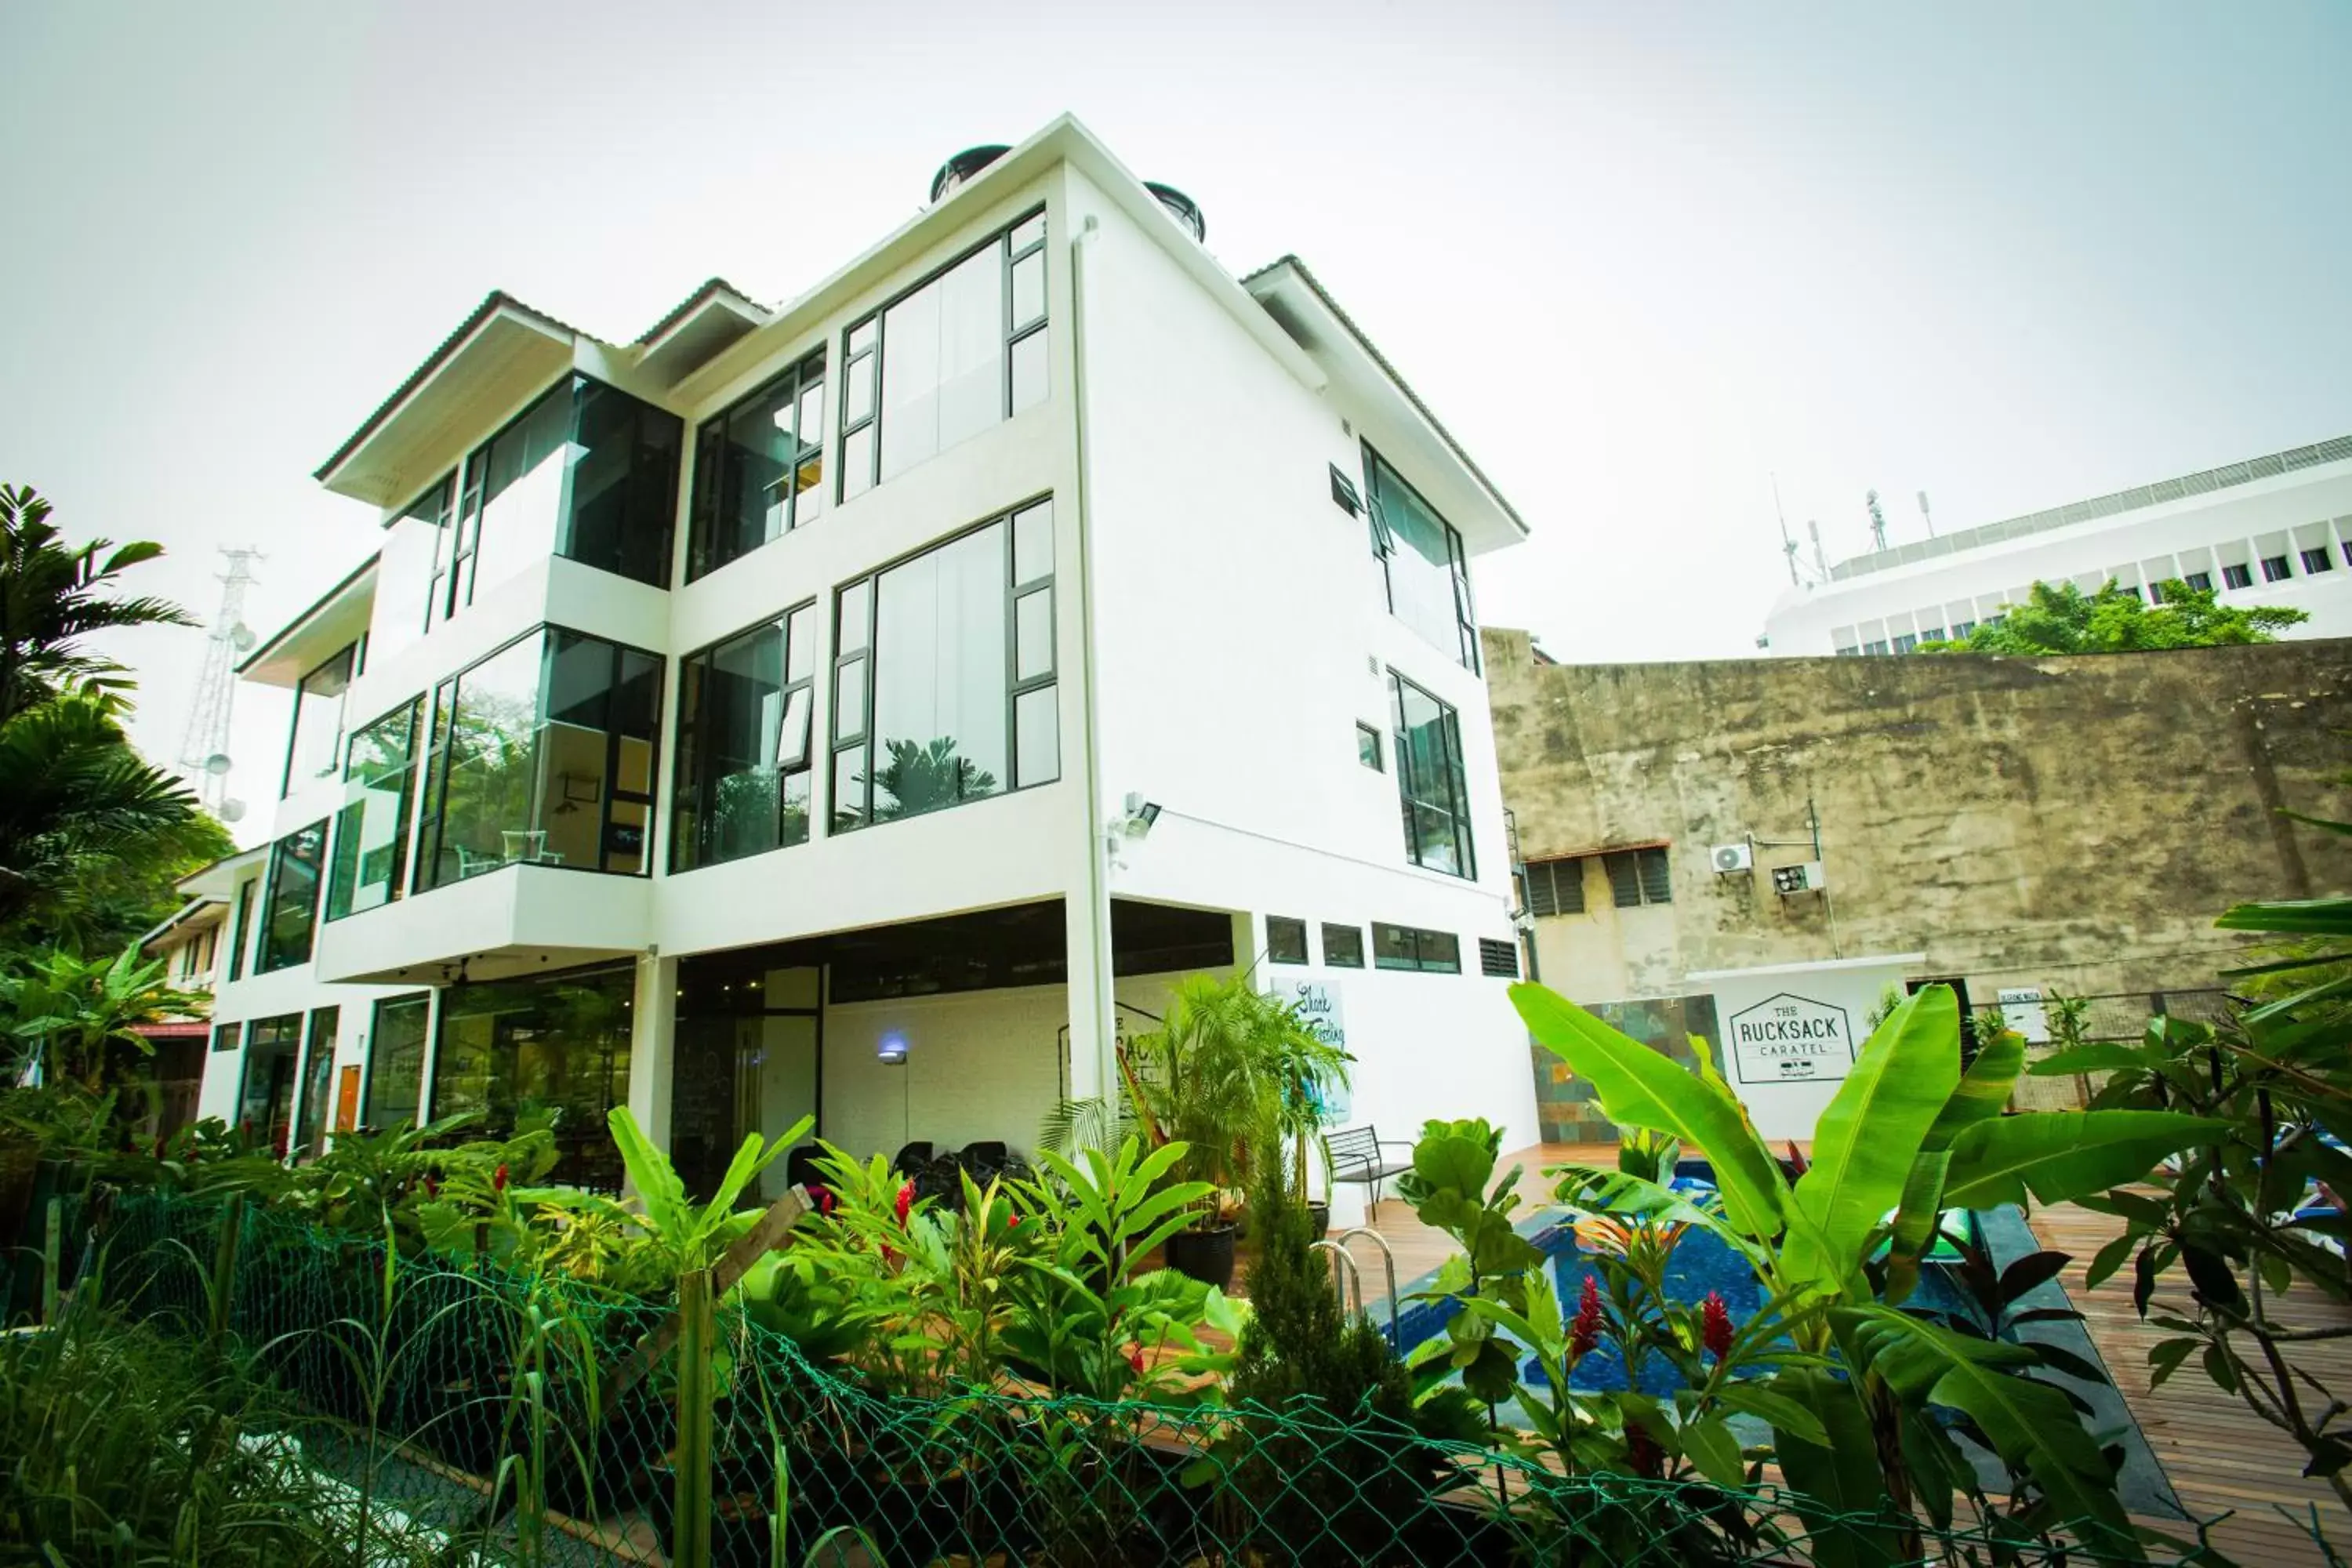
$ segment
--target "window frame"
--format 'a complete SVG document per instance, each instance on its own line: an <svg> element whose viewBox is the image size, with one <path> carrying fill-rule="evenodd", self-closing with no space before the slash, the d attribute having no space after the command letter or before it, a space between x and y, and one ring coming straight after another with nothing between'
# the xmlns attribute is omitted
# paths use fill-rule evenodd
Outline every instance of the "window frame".
<svg viewBox="0 0 2352 1568"><path fill-rule="evenodd" d="M259 947L255 959L256 977L310 963L314 952L325 888L331 818L321 818L278 837L270 846ZM289 847L315 833L318 846L304 932L299 953L278 950L273 933L281 876L295 853Z"/></svg>
<svg viewBox="0 0 2352 1568"><path fill-rule="evenodd" d="M616 729L605 729L605 785L599 797L598 864L593 866L539 861L539 868L601 875L651 877L656 858L654 837L659 832L660 764L671 661L659 652L551 622L541 622L504 641L436 684L427 731L427 750L410 848L409 895L414 896L461 884L465 878L426 882L426 871L437 864L446 814L450 744L465 678L525 641L562 634L603 646L613 653L612 678L604 689L608 696L619 689L620 656L631 652L653 661L657 685L648 744L647 788L645 792L623 791L615 784L620 742L625 738ZM645 805L646 839L640 851L640 868L635 871L606 871L614 803ZM548 723L548 644L542 642L532 721L533 737Z"/></svg>
<svg viewBox="0 0 2352 1568"><path fill-rule="evenodd" d="M1358 759L1360 765L1377 773L1386 773L1381 731L1376 725L1359 720L1355 723L1358 746Z"/></svg>
<svg viewBox="0 0 2352 1568"><path fill-rule="evenodd" d="M1373 969L1401 973L1462 973L1459 934L1374 921L1371 925L1371 958ZM1385 960L1381 952L1384 932L1393 939L1407 939L1412 953L1410 959ZM1437 942L1452 943L1451 958L1433 957L1423 949Z"/></svg>
<svg viewBox="0 0 2352 1568"><path fill-rule="evenodd" d="M1604 875L1611 885L1612 907L1621 910L1672 905L1673 901L1670 846L1653 844L1601 852ZM1618 865L1626 865L1628 880L1621 884L1617 871ZM1636 896L1630 900L1623 896L1628 886ZM1654 879L1652 867L1657 868Z"/></svg>
<svg viewBox="0 0 2352 1568"><path fill-rule="evenodd" d="M1305 918L1268 914L1265 918L1266 934L1266 955L1268 963L1288 966L1307 966L1312 962L1307 923ZM1285 956L1285 947L1276 945L1276 927L1281 927L1285 936L1296 936L1295 956Z"/></svg>
<svg viewBox="0 0 2352 1568"><path fill-rule="evenodd" d="M1589 856L1549 857L1522 864L1522 893L1528 913L1534 918L1563 918L1588 913L1589 906L1584 889L1584 873ZM1573 909L1559 896L1563 884L1573 889ZM1538 872L1548 897L1541 900L1537 898Z"/></svg>
<svg viewBox="0 0 2352 1568"><path fill-rule="evenodd" d="M310 680L342 658L350 661L343 676L343 689L339 695L346 703L351 687L359 679L362 638L355 637L307 671L296 681L284 763L281 771L280 800L289 797L295 787L292 775L301 738L302 699ZM334 753L327 766L306 779L305 784L340 775L341 768L343 744L350 731L342 721L343 705L339 702Z"/></svg>
<svg viewBox="0 0 2352 1568"><path fill-rule="evenodd" d="M1061 525L1054 514L1055 496L1047 490L874 567L833 589L831 630L834 656L827 665L830 685L825 747L827 788L823 808L828 837L874 827L875 718L883 661L879 660L879 584L885 575L994 527L1003 527L1002 558L1004 587L1005 781L993 794L953 803L965 805L1062 782L1060 715L1058 710L1060 611L1056 571ZM1052 777L1026 780L1019 764L1021 698L1044 690L1055 691L1055 762ZM1024 679L1019 674L1019 604L1040 591L1049 595L1048 661L1045 672ZM1045 574L1018 580L1017 520L1042 506L1047 509L1055 543ZM855 820L845 820L839 784L843 757L858 751L864 753L864 778ZM854 592L865 599L864 636L857 648L844 649L841 636L842 610ZM851 715L840 701L843 672L852 665L862 665L858 710ZM852 719L858 727L852 732L843 727Z"/></svg>
<svg viewBox="0 0 2352 1568"><path fill-rule="evenodd" d="M418 1078L415 1087L415 1110L406 1120L413 1125L423 1126L433 1051L436 1043L435 991L430 988L374 1000L370 1011L365 1058L362 1070L357 1126L383 1130L377 1119L378 1067L383 1014L387 1007L422 1004L424 1010L424 1034L418 1048Z"/></svg>
<svg viewBox="0 0 2352 1568"><path fill-rule="evenodd" d="M2289 580L2293 577L2290 558L2284 554L2259 558L2265 585Z"/></svg>
<svg viewBox="0 0 2352 1568"><path fill-rule="evenodd" d="M1320 939L1323 965L1328 968L1362 969L1366 967L1364 931L1362 925L1342 922L1325 921L1320 923ZM1352 949L1352 956L1342 956L1335 951L1332 940L1334 933L1345 933Z"/></svg>
<svg viewBox="0 0 2352 1568"><path fill-rule="evenodd" d="M887 481L881 473L884 401L883 366L887 313L994 246L1001 253L998 283L1002 356L998 426L1006 423L1026 409L1014 407L1013 353L1018 343L1052 327L1049 261L1042 312L1025 323L1013 321L1013 280L1016 264L1032 255L1045 253L1051 232L1050 222L1043 224L1035 239L1015 247L1013 237L1030 223L1047 218L1047 205L1041 201L982 239L967 247L845 325L840 340L841 386L836 398L835 506L844 505ZM864 416L849 417L851 379L870 358L872 381L870 405ZM849 453L852 437L869 431L862 482L852 490ZM857 332L871 328L872 341L862 350L853 347Z"/></svg>
<svg viewBox="0 0 2352 1568"><path fill-rule="evenodd" d="M1382 565L1384 590L1391 616L1396 616L1396 599L1391 561L1402 546L1386 518L1380 475L1386 474L1444 530L1457 642L1454 654L1455 661L1475 675L1483 675L1476 610L1469 574L1467 551L1458 529L1367 439L1360 439L1363 468L1365 511L1370 521L1373 552Z"/></svg>
<svg viewBox="0 0 2352 1568"><path fill-rule="evenodd" d="M409 861L415 846L425 763L424 746L430 720L426 693L419 692L349 733L355 739L405 713L408 730L404 778L398 801L393 871L383 903L362 910L335 910L337 882L347 818L357 804L348 799L351 773L351 748L347 745L341 776L348 797L331 816L332 840L329 846L320 923L328 923L396 903L409 891ZM355 860L351 895L362 885Z"/></svg>
<svg viewBox="0 0 2352 1568"><path fill-rule="evenodd" d="M1477 880L1475 843L1467 784L1466 753L1462 742L1459 710L1391 666L1388 671L1391 689L1392 730L1391 746L1402 807L1408 862L1417 868L1474 882ZM1441 710L1444 732L1451 742L1447 775L1442 782L1450 803L1445 808L1454 826L1455 853L1462 865L1455 870L1424 862L1412 814L1416 805L1432 805L1418 794L1418 775L1406 733L1404 693L1408 688Z"/></svg>
<svg viewBox="0 0 2352 1568"><path fill-rule="evenodd" d="M824 807L817 794L818 760L832 751L817 731L814 690L819 672L829 668L822 654L828 642L822 625L823 597L813 595L678 658L676 677L677 694L671 717L673 772L667 862L668 874L677 875L803 845L814 839ZM775 841L761 849L715 858L698 853L690 863L681 859L681 815L688 810L688 780L692 781L697 842L714 814L709 804L714 780L705 773L698 751L700 722L689 717L690 668L742 638L772 627L780 638L779 730L789 719L793 695L806 691L809 702L809 731L799 767L789 770L777 761L778 795ZM785 843L782 836L783 781L795 773L809 775L808 832L803 838ZM789 676L793 664L792 620L803 611L809 611L809 673L796 680ZM695 684L698 690L708 684L707 673Z"/></svg>
<svg viewBox="0 0 2352 1568"><path fill-rule="evenodd" d="M830 405L819 408L817 438L812 443L797 428L797 410L813 387L827 399L840 389L827 386L832 342L827 338L796 357L782 370L696 426L688 477L687 545L682 581L689 584L818 521L835 484L823 468L831 450L834 420ZM785 382L792 382L797 438L803 449L794 456L785 478L789 481L809 462L812 449L821 470L814 490L822 497L814 514L802 518L803 489L788 489L782 528L774 537L719 559L715 556L716 508L725 489L718 475L705 477L703 457L704 440L715 434L723 441L728 425L745 408L763 401ZM724 456L718 465L723 474Z"/></svg>

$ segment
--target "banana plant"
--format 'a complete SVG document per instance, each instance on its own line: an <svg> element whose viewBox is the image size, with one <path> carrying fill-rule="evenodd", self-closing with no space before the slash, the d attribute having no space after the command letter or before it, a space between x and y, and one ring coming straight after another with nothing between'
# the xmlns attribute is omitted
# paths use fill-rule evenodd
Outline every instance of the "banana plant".
<svg viewBox="0 0 2352 1568"><path fill-rule="evenodd" d="M712 1354L716 1336L712 1268L727 1249L760 1220L758 1209L737 1212L734 1205L764 1170L808 1132L814 1120L805 1116L772 1142L754 1132L746 1136L708 1204L695 1205L667 1156L646 1137L627 1107L612 1109L607 1121L635 1194L638 1218L647 1233L646 1243L676 1278L680 1331L677 1344L677 1448L675 1456L675 1524L669 1561L685 1568L706 1568L711 1560L712 1481Z"/></svg>
<svg viewBox="0 0 2352 1568"><path fill-rule="evenodd" d="M1810 1166L1791 1182L1702 1049L1694 1073L1538 984L1518 984L1510 994L1533 1036L1594 1087L1603 1112L1619 1126L1672 1137L1709 1158L1720 1199L1702 1205L1643 1177L1588 1168L1563 1167L1562 1194L1591 1205L1702 1226L1748 1259L1771 1296L1818 1314L1798 1320L1797 1349L1842 1361L1848 1376L1800 1367L1776 1377L1775 1388L1810 1411L1820 1432L1774 1421L1777 1452L1791 1487L1823 1501L1822 1514L1884 1509L1888 1530L1835 1529L1822 1537L1823 1562L1860 1565L1900 1560L1916 1546L1913 1508L1947 1514L1964 1459L1925 1410L1944 1404L1967 1414L2034 1498L2018 1498L2018 1522L2046 1530L2067 1526L2098 1549L2137 1553L2110 1464L2058 1386L2028 1376L2040 1359L2032 1348L1970 1339L1899 1310L1944 1211L2032 1201L2058 1203L2137 1180L2166 1155L2215 1135L2218 1122L2165 1111L2092 1110L2001 1114L2022 1064L2022 1042L1999 1037L1961 1073L1959 1010L1950 987L1931 984L1901 1003L1875 1028L1815 1126ZM1888 1248L1887 1299L1882 1299L1868 1266L1881 1247Z"/></svg>

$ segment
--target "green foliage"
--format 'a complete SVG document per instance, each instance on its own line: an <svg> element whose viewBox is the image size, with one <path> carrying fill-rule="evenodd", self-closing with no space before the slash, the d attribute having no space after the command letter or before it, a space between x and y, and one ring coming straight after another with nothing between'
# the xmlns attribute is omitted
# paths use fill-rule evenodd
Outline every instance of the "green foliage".
<svg viewBox="0 0 2352 1568"><path fill-rule="evenodd" d="M1929 1400L1955 1405L1984 1432L2012 1475L2011 1521L2033 1529L2074 1518L2092 1480L2071 1440L2040 1432L2028 1415L2072 1405L2053 1386L2033 1380L2034 1352L1957 1333L1942 1337L1892 1326L1917 1321L1877 1299L1882 1279L1900 1297L1943 1208L2019 1200L2063 1201L2144 1173L2159 1157L2214 1134L2213 1121L2159 1111L2050 1112L1998 1116L2023 1057L2011 1037L1996 1036L1967 1078L1959 1073L1960 1018L1949 987L1930 984L1902 1002L1877 1026L1816 1126L1813 1163L1790 1185L1721 1079L1706 1067L1691 1074L1538 986L1516 984L1511 994L1536 1037L1596 1086L1604 1113L1619 1124L1672 1135L1706 1154L1721 1182L1720 1215L1633 1177L1619 1177L1604 1194L1632 1201L1645 1224L1666 1218L1706 1227L1750 1258L1775 1302L1792 1316L1798 1350L1841 1360L1851 1374L1843 1393L1792 1370L1783 1392L1827 1430L1853 1426L1852 1412L1825 1412L1823 1401L1853 1399L1879 1464L1882 1493L1895 1516L1907 1521L1915 1505L1948 1519L1952 1492L1964 1485L1925 1412ZM2101 1468L2091 1529L2120 1517L2110 1470ZM1591 1172L1569 1171L1562 1196L1590 1197L1596 1190ZM1874 1251L1890 1241L1902 1248L1875 1281L1869 1266ZM1909 1554L1916 1524L1897 1530L1895 1557ZM1877 1538L1864 1534L1839 1537L1856 1551ZM1775 1421L1776 1440L1785 1447L1792 1432Z"/></svg>
<svg viewBox="0 0 2352 1568"><path fill-rule="evenodd" d="M1501 1132L1482 1120L1427 1122L1414 1148L1413 1169L1397 1179L1398 1194L1412 1205L1421 1222L1446 1233L1463 1250L1442 1264L1429 1289L1415 1298L1434 1300L1491 1296L1517 1311L1526 1310L1525 1279L1543 1260L1540 1252L1514 1228L1511 1216L1520 1202L1514 1190L1522 1171L1516 1166L1498 1180L1493 1179ZM1433 1336L1415 1347L1410 1358L1422 1393L1430 1393L1454 1373L1472 1397L1490 1406L1512 1398L1518 1385L1517 1357L1494 1336L1492 1319L1460 1312L1448 1320L1444 1336Z"/></svg>
<svg viewBox="0 0 2352 1568"><path fill-rule="evenodd" d="M120 725L131 684L122 666L88 650L85 640L95 632L142 626L190 624L184 612L161 599L121 595L120 579L129 569L163 553L155 543L68 545L52 521L50 506L28 488L0 485L0 935L23 942L69 941L85 951L116 948L159 918L171 880L211 856L226 837L182 784L144 763Z"/></svg>
<svg viewBox="0 0 2352 1568"><path fill-rule="evenodd" d="M135 1031L137 1026L202 1009L205 997L177 990L167 983L164 960L144 960L132 945L107 957L87 960L57 949L25 955L12 973L0 973L0 1026L17 1052L28 1052L40 1063L44 1083L72 1084L95 1091L105 1078L110 1047L123 1046L152 1057L152 1046ZM0 1067L10 1081L21 1075L22 1058Z"/></svg>
<svg viewBox="0 0 2352 1568"><path fill-rule="evenodd" d="M2307 612L2284 607L2221 605L2212 589L2193 589L2177 578L2157 584L2154 605L2109 579L2095 594L2085 595L2077 584L2034 583L2024 605L2004 605L2001 619L1979 623L1964 640L1920 644L1920 652L1960 652L2032 656L2115 652L2263 643L2274 640L2274 633L2307 621Z"/></svg>

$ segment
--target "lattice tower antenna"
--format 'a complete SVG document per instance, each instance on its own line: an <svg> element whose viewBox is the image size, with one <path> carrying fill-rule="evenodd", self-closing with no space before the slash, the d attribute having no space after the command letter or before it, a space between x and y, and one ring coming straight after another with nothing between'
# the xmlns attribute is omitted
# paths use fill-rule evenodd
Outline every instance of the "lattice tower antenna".
<svg viewBox="0 0 2352 1568"><path fill-rule="evenodd" d="M180 765L204 805L226 823L243 816L244 805L227 796L227 776L233 763L228 754L237 658L254 646L255 635L241 618L246 590L256 581L250 564L265 557L258 549L221 547L226 569L216 576L224 585L220 605L207 635L205 654L181 750Z"/></svg>
<svg viewBox="0 0 2352 1568"><path fill-rule="evenodd" d="M1868 491L1866 497L1866 507L1870 519L1874 551L1883 551L1886 549L1885 523L1877 491L1874 489Z"/></svg>

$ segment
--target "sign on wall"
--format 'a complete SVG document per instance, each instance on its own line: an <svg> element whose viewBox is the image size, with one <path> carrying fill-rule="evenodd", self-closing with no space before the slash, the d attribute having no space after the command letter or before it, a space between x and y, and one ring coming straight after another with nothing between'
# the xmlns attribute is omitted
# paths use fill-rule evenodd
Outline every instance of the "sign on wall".
<svg viewBox="0 0 2352 1568"><path fill-rule="evenodd" d="M1998 996L2006 1026L2032 1044L2048 1044L2051 1039L2042 990L2037 987L2000 988Z"/></svg>
<svg viewBox="0 0 2352 1568"><path fill-rule="evenodd" d="M1326 978L1286 979L1276 987L1276 994L1290 1004L1302 1023L1322 1043L1345 1051L1347 1044L1343 995L1339 982ZM1328 1121L1345 1118L1351 1109L1351 1097L1346 1086L1328 1085L1321 1095L1323 1115Z"/></svg>
<svg viewBox="0 0 2352 1568"><path fill-rule="evenodd" d="M1727 1026L1736 1079L1742 1084L1832 1081L1847 1077L1857 1050L1851 1016L1844 1005L1783 991L1728 1016Z"/></svg>

